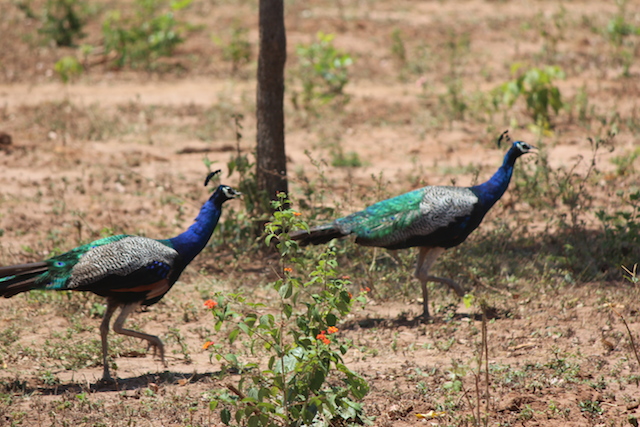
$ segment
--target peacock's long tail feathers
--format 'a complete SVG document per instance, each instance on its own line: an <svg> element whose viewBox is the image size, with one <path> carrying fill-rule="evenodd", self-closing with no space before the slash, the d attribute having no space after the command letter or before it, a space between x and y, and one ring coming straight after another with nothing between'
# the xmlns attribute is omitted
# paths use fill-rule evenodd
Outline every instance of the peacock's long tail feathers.
<svg viewBox="0 0 640 427"><path fill-rule="evenodd" d="M301 246L306 246L310 244L317 245L327 243L335 238L341 238L346 236L350 233L345 233L338 228L335 224L331 223L311 228L309 231L303 230L297 230L290 233L291 239L298 241Z"/></svg>
<svg viewBox="0 0 640 427"><path fill-rule="evenodd" d="M46 262L36 262L33 263L9 266L4 267L0 267L0 296L7 298L11 297L19 293L28 291L40 287L36 282L40 275L48 270L49 266Z"/></svg>

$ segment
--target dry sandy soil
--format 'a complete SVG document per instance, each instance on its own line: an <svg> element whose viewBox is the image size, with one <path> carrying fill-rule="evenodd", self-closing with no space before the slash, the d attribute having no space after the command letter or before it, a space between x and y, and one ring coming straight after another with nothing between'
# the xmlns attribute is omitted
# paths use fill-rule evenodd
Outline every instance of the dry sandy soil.
<svg viewBox="0 0 640 427"><path fill-rule="evenodd" d="M470 291L489 300L492 310L488 323L489 395L485 395L484 373L476 395L481 318L477 307L468 308L444 289L433 287L434 321L424 325L411 321L421 311L418 284L410 278L410 254L403 255L408 272L398 284L384 272L372 278L353 277L354 291L372 285L367 306L352 313L339 334L353 344L344 361L370 383L371 391L364 401L365 412L380 426L439 425L477 425L472 417L478 404L488 425L602 426L626 425L640 415L640 367L626 328L610 304L624 316L637 343L640 323L637 287L625 279L621 268L605 258L577 258L587 264L567 271L601 269L603 274L569 278L566 270L547 268L544 254L531 253L541 271L508 266L489 277L474 276L465 265L476 247L506 225L545 251L545 242L563 242L568 223L588 235L603 236L595 211L620 207L619 191L637 191L640 141L638 35L627 35L620 46L613 43L606 28L621 11L614 1L405 1L365 0L286 3L288 40L286 142L292 198L346 213L370 202L428 184L470 185L490 177L505 152L495 146L495 136L508 127L513 137L541 146L541 156L524 158L517 167L532 171L543 157L554 178L562 177L590 196L571 207L561 194L552 207L524 198L526 188L509 192L485 220L485 235L473 237L445 258L440 274L456 274ZM256 2L197 1L176 16L192 25L172 57L159 60L160 71L117 69L98 47L84 59L77 49L54 47L39 35L40 17L29 18L12 2L0 3L0 131L12 137L0 141L0 265L35 261L104 235L124 232L162 238L177 234L189 224L208 194L202 186L205 156L223 170L222 182L237 186L238 174L226 175L227 164L238 148L232 114L243 114L240 150L251 157L255 139ZM219 413L208 411L208 391L238 380L232 375L219 382L213 375L225 368L200 347L207 339L218 340L202 301L214 293L241 290L268 304L273 258L243 255L242 243L213 238L218 246L206 249L161 303L131 317L130 324L166 340L169 366L165 369L133 339L116 342L117 386L97 385L102 369L97 345L100 299L87 296L21 295L0 303L0 425L78 425L199 426L220 424ZM335 34L334 45L353 56L344 106L319 106L316 115L293 105L292 96L300 87L296 46L313 42L318 31ZM566 106L552 118L552 129L538 136L524 101L492 110L489 92L514 77L509 69L518 62L526 68L559 65L567 77L553 82L561 91ZM233 73L213 35L228 44L233 28L246 28L253 58ZM133 2L118 0L95 2L82 43L101 46L101 22L107 11ZM83 58L84 72L64 85L52 67L65 54ZM361 167L331 166L338 152L357 154ZM640 29L639 4L626 2L625 20ZM235 200L226 206L225 219L243 218L243 203ZM346 269L385 254L364 250ZM405 59L393 47L394 30L406 49ZM609 142L594 154L588 138ZM417 418L431 411L443 411L441 418ZM598 240L584 239L585 248L600 245ZM32 1L32 10L41 11L44 1ZM240 222L226 221L225 233ZM550 193L560 185L548 183ZM638 257L637 246L627 252Z"/></svg>

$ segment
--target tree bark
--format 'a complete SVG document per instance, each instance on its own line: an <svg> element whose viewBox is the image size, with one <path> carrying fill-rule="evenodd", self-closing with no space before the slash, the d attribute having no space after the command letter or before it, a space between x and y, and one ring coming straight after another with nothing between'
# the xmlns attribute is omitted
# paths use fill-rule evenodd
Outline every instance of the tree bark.
<svg viewBox="0 0 640 427"><path fill-rule="evenodd" d="M283 110L284 88L284 68L286 60L286 38L284 22L284 7L283 0L259 0L259 33L260 39L257 78L257 130L256 175L258 192L273 200L278 192L288 192L284 133L284 114Z"/></svg>

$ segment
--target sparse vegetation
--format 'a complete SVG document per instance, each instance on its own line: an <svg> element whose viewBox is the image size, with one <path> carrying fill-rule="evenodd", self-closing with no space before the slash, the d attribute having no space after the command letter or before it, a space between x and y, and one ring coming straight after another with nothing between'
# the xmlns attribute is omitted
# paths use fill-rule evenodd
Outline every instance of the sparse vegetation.
<svg viewBox="0 0 640 427"><path fill-rule="evenodd" d="M549 66L542 68L532 68L522 72L520 70L524 64L517 63L511 67L511 72L516 78L499 86L494 92L494 104L497 108L501 103L511 108L520 97L525 99L527 111L533 120L533 124L544 129L552 128L551 111L557 115L564 104L559 89L553 80L564 78L564 73L559 66Z"/></svg>
<svg viewBox="0 0 640 427"><path fill-rule="evenodd" d="M364 398L369 388L365 380L346 366L343 359L349 348L348 343L336 337L341 320L350 313L353 298L347 289L349 284L347 280L336 277L338 266L333 252L329 251L318 258L316 269L310 275L310 280L304 282L294 270L304 266L297 243L288 239L288 231L308 227L299 217L299 213L285 207L291 204L283 193L274 204L274 218L266 227L266 245L275 244L281 258L277 280L271 285L280 298L276 314L260 314L261 306L250 302L245 296L234 295L207 302L214 315L216 331L223 331L227 325L229 344L245 338L252 355L268 361L267 368L255 363L243 363L237 352L216 354L217 360L224 360L240 373L241 381L217 392L211 402L212 410L221 402L224 406L220 415L223 422L230 426L233 419L239 425L255 425L270 426L282 423L289 426L316 425L332 425L338 420L361 423L366 420L360 400ZM238 308L233 307L230 301L240 304ZM212 347L222 350L221 344Z"/></svg>
<svg viewBox="0 0 640 427"><path fill-rule="evenodd" d="M117 67L129 66L135 68L153 69L157 67L157 58L171 56L176 47L184 41L175 14L190 5L191 0L172 0L167 8L167 1L161 0L134 0L135 8L133 14L125 10L111 11L102 24L105 54L113 52L117 55L114 62Z"/></svg>
<svg viewBox="0 0 640 427"><path fill-rule="evenodd" d="M330 103L346 104L350 98L344 92L344 88L349 81L348 69L353 63L352 57L334 46L333 41L336 35L317 32L317 41L307 45L301 44L296 47L299 64L295 79L301 84L302 88L299 93L295 91L294 102L308 111L312 111L322 105Z"/></svg>
<svg viewBox="0 0 640 427"><path fill-rule="evenodd" d="M118 386L99 385L101 353L97 332L105 307L103 298L90 294L37 291L0 301L0 420L8 425L66 425L118 426L155 424L188 426L245 425L346 424L375 418L374 425L433 424L453 426L510 425L636 425L639 376L637 349L640 241L638 66L639 26L630 1L559 4L545 0L512 10L509 19L495 14L491 5L478 3L467 17L456 3L412 4L288 3L285 8L288 38L286 136L291 197L300 217L285 208L279 221L314 225L360 209L370 203L428 184L468 185L484 181L497 167L504 148L496 149L493 138L504 130L540 148L537 156L521 160L506 194L467 242L443 254L433 273L455 279L469 292L464 302L440 285L430 285L432 323L414 322L421 308L412 250L390 252L358 246L348 239L282 254L267 248L252 232L270 219L254 215L256 203L265 203L254 191L255 92L256 2L218 2L26 0L0 2L0 96L0 266L39 260L97 238L124 232L166 238L188 224L207 195L201 183L208 169L224 169L220 181L244 192L244 200L227 207L214 238L161 303L129 318L126 327L155 333L167 344L167 369L138 340L110 335L110 361ZM288 244L277 219L271 223L272 243ZM209 299L219 305L203 309Z"/></svg>

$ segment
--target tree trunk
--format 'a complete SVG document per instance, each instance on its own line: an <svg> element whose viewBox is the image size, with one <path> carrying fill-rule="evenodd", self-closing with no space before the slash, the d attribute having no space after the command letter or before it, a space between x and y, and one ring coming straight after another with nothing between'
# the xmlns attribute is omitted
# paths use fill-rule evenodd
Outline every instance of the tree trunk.
<svg viewBox="0 0 640 427"><path fill-rule="evenodd" d="M283 109L284 87L284 68L286 60L286 37L284 23L284 9L283 0L259 0L259 33L260 39L257 78L257 146L256 159L257 169L256 174L258 193L274 200L277 192L288 192L288 187L286 173L286 161L284 135L284 114Z"/></svg>

